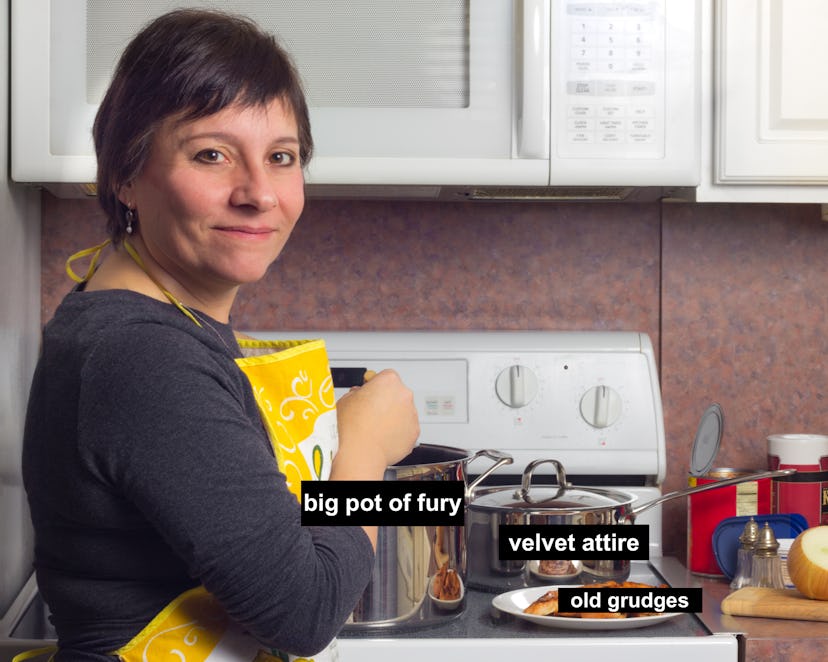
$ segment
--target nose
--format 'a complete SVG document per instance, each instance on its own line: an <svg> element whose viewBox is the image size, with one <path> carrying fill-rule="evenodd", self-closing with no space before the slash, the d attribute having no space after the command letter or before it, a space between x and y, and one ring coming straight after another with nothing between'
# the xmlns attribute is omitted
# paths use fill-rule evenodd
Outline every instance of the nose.
<svg viewBox="0 0 828 662"><path fill-rule="evenodd" d="M244 206L253 208L259 211L267 211L277 206L278 198L272 176L264 165L246 167L240 172L231 194L230 202L235 206Z"/></svg>

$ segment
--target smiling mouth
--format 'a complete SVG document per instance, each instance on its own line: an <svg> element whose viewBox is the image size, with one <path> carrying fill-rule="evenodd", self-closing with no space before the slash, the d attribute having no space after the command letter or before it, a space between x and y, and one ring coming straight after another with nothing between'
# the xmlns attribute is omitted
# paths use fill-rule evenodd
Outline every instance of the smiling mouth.
<svg viewBox="0 0 828 662"><path fill-rule="evenodd" d="M221 232L239 234L254 236L268 235L274 233L276 230L269 228L258 228L248 227L233 226L229 227L223 227L215 228Z"/></svg>

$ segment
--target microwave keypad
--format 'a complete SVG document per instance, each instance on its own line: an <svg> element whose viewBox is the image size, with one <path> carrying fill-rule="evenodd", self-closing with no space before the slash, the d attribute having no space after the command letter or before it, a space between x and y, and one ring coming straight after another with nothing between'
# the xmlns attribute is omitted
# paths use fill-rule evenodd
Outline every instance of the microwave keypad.
<svg viewBox="0 0 828 662"><path fill-rule="evenodd" d="M558 115L561 125L558 156L584 157L640 156L644 158L662 158L664 151L664 0L631 1L618 2L565 2L563 19L567 24L567 44L559 45L565 73Z"/></svg>

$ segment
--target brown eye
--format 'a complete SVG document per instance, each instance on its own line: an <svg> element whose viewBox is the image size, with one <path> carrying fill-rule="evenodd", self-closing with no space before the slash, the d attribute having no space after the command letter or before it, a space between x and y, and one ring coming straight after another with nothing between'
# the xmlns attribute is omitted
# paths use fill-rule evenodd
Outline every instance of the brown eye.
<svg viewBox="0 0 828 662"><path fill-rule="evenodd" d="M274 152L271 156L271 162L277 165L282 166L288 166L293 164L296 160L296 156L289 152L280 151L278 152Z"/></svg>
<svg viewBox="0 0 828 662"><path fill-rule="evenodd" d="M207 163L217 163L222 161L224 157L220 151L213 149L207 149L201 151L197 153L195 159Z"/></svg>

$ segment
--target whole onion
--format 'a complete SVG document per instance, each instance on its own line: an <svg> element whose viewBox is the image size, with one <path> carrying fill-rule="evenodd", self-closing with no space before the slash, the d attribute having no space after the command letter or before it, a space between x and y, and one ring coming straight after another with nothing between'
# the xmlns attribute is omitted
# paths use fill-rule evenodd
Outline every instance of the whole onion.
<svg viewBox="0 0 828 662"><path fill-rule="evenodd" d="M799 592L811 599L828 600L828 526L818 526L807 529L798 535L791 546L788 557L788 570L791 580Z"/></svg>

